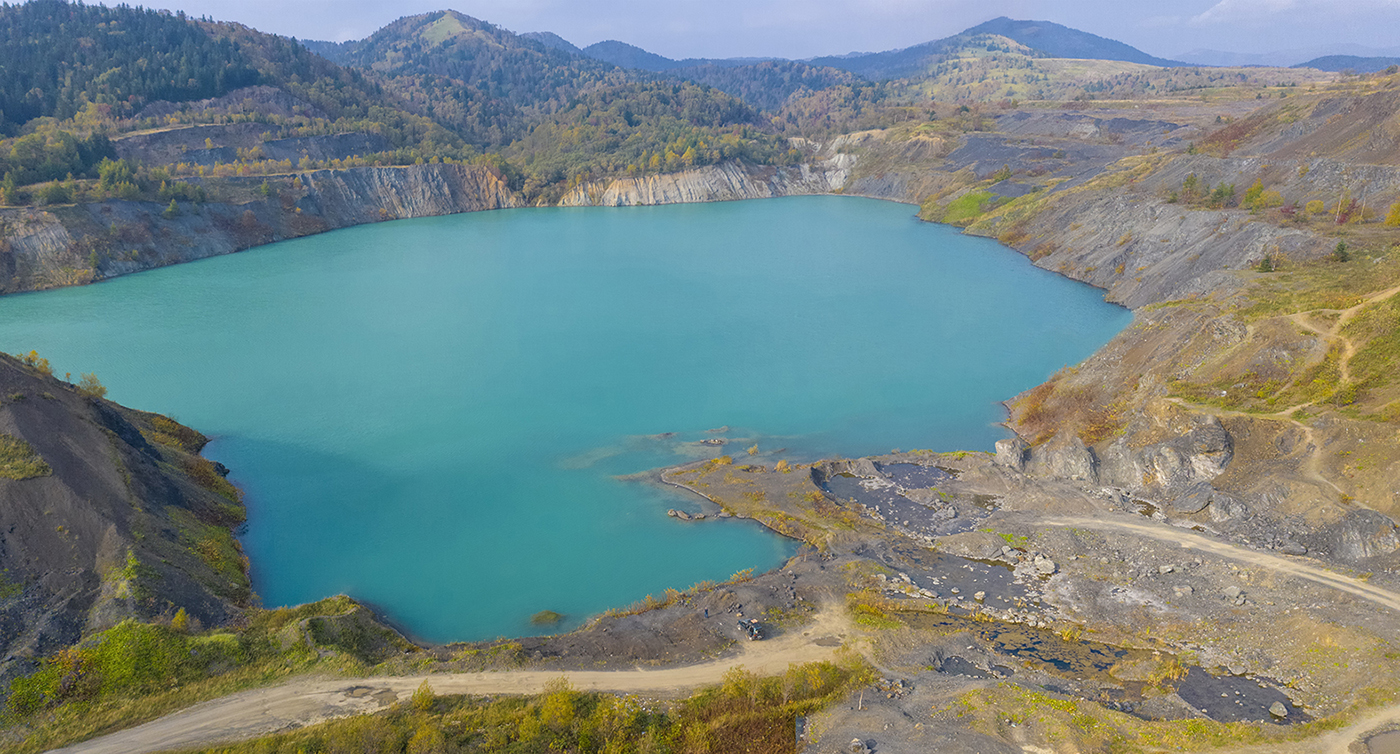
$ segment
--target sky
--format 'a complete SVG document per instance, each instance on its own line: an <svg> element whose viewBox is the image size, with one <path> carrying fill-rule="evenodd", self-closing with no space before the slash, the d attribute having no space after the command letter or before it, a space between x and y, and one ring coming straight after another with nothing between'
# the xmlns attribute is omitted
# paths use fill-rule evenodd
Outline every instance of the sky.
<svg viewBox="0 0 1400 754"><path fill-rule="evenodd" d="M1347 44L1386 49L1400 44L1400 0L1010 0L394 0L146 0L141 4L245 23L261 30L306 39L350 40L362 38L400 16L450 8L518 32L551 31L580 46L615 38L672 58L758 56L797 58L901 48L944 37L997 16L1052 21L1130 44L1162 58L1198 49L1253 53L1314 48Z"/></svg>

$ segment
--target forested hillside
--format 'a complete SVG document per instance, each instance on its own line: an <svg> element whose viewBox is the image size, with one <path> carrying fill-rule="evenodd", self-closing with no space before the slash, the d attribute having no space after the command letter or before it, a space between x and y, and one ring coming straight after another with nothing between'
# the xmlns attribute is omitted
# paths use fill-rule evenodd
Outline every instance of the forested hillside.
<svg viewBox="0 0 1400 754"><path fill-rule="evenodd" d="M0 77L0 128L8 135L35 118L49 116L60 120L74 117L89 102L115 109L116 116L130 115L133 107L150 100L181 101L213 97L260 82L260 75L233 39L212 37L184 16L148 10L72 5L60 0L34 0L0 10L0 43L5 49L3 73Z"/></svg>
<svg viewBox="0 0 1400 754"><path fill-rule="evenodd" d="M437 160L484 162L531 198L561 194L568 182L615 173L673 170L735 157L758 161L787 160L787 147L758 110L715 88L621 69L451 11L403 18L359 43L312 45L339 64L294 41L235 24L196 20L166 12L41 1L0 8L0 31L14 48L35 51L0 70L8 139L0 142L0 201L53 204L118 197L182 201L206 198L208 189L179 180ZM305 141L345 133L373 135L326 144Z"/></svg>
<svg viewBox="0 0 1400 754"><path fill-rule="evenodd" d="M0 37L13 52L0 69L0 204L60 204L120 198L180 203L221 198L222 184L206 179L425 162L461 162L488 166L527 201L555 201L577 183L613 176L664 173L731 159L781 165L801 159L788 138L821 139L835 134L936 117L939 102L970 109L1028 101L1150 97L1244 86L1295 85L1322 76L1309 71L1158 68L1122 61L1065 61L1027 44L1038 44L1058 53L1140 58L1133 48L1057 25L1001 19L961 34L900 50L803 62L775 60L672 61L622 43L602 43L580 50L552 33L517 34L453 10L403 17L361 41L302 43L239 25L159 11L39 0L0 8Z"/></svg>

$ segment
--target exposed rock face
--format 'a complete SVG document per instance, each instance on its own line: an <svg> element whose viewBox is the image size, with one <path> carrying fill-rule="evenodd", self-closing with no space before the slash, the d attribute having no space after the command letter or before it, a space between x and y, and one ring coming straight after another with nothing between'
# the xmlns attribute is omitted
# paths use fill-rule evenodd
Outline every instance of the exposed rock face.
<svg viewBox="0 0 1400 754"><path fill-rule="evenodd" d="M1179 500L1183 509L1199 503L1195 510L1202 510L1209 502L1209 494L1202 493L1201 484L1206 485L1225 470L1233 457L1233 441L1218 418L1207 414L1191 412L1174 403L1160 399L1149 402L1123 436L1114 441L1104 450L1101 476L1106 483L1129 488L1159 490L1166 499Z"/></svg>
<svg viewBox="0 0 1400 754"><path fill-rule="evenodd" d="M1081 440L1072 432L1060 432L1048 442L1032 450L1026 466L1027 473L1036 476L1085 482L1097 484L1099 480L1099 462L1092 449L1085 446Z"/></svg>
<svg viewBox="0 0 1400 754"><path fill-rule="evenodd" d="M779 168L731 162L670 174L618 179L579 186L560 199L560 206L634 206L733 200L830 193L844 187L855 159L849 154L839 154L815 164Z"/></svg>
<svg viewBox="0 0 1400 754"><path fill-rule="evenodd" d="M201 626L220 625L236 615L251 596L245 561L229 530L244 519L236 491L223 479L219 467L195 455L206 439L170 420L83 395L66 383L19 365L14 358L0 355L0 433L25 443L47 468L46 473L8 474L0 466L0 658L0 681L11 676L26 657L47 654L89 632L104 629L127 617L149 618L182 609Z"/></svg>
<svg viewBox="0 0 1400 754"><path fill-rule="evenodd" d="M1083 192L1059 196L1050 210L1041 213L1016 232L1038 240L1019 242L1012 238L1013 245L1034 257L1036 264L1108 290L1107 299L1134 308L1158 302L1236 289L1241 285L1233 270L1248 269L1269 253L1280 253L1292 258L1315 258L1327 253L1326 244L1310 231L1282 228L1264 222L1241 218L1238 213L1195 209L1167 203L1146 192L1131 195L1100 192ZM977 232L1001 232L990 227Z"/></svg>
<svg viewBox="0 0 1400 754"><path fill-rule="evenodd" d="M146 202L115 201L49 209L28 208L0 209L0 228L5 228L5 243L0 245L0 294L84 283L161 266L229 253L281 240L381 220L432 216L521 206L521 202L493 172L481 167L438 164L414 166L315 171L301 175L301 188L280 187L273 197L237 204L186 205L175 218L163 217L164 206ZM230 179L228 184L251 195L264 178Z"/></svg>

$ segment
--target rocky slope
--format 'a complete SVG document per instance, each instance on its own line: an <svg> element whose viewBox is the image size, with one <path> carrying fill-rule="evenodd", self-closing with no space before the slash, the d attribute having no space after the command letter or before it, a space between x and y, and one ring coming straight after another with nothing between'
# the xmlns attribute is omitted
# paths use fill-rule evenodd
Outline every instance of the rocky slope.
<svg viewBox="0 0 1400 754"><path fill-rule="evenodd" d="M162 416L134 411L97 397L101 389L76 387L47 373L47 363L31 356L26 362L0 354L0 654L0 681L28 667L31 658L45 655L129 617L148 619L182 610L200 626L222 625L238 615L251 597L246 560L231 533L245 518L240 495L224 478L225 469L198 456L206 438Z"/></svg>

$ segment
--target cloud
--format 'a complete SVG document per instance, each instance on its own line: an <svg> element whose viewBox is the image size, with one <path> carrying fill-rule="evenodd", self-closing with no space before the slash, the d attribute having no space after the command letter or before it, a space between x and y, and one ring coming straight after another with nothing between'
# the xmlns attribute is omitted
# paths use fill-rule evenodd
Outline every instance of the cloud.
<svg viewBox="0 0 1400 754"><path fill-rule="evenodd" d="M1190 20L1191 25L1199 25L1255 20L1262 17L1296 9L1300 4L1300 0L1221 0L1218 3Z"/></svg>
<svg viewBox="0 0 1400 754"><path fill-rule="evenodd" d="M1381 9L1400 10L1400 0L1348 0L1342 3L1335 0L1220 0L1215 5L1190 19L1189 24L1197 26L1216 24L1274 22L1274 17L1284 13L1306 16L1352 16Z"/></svg>

